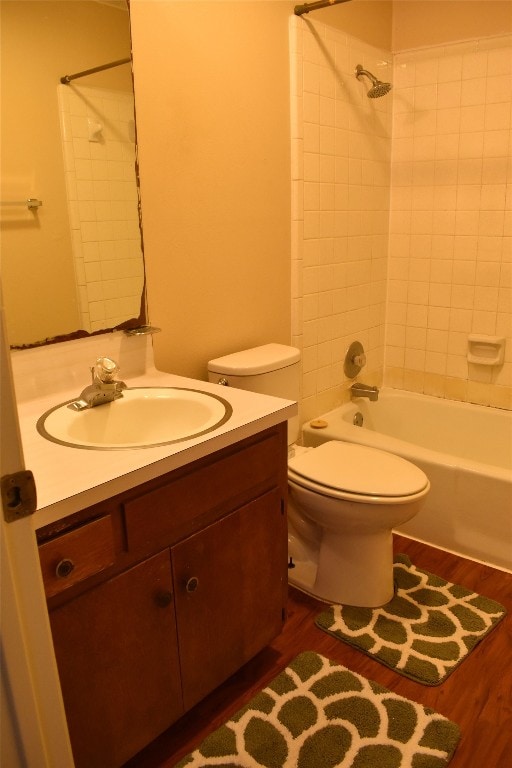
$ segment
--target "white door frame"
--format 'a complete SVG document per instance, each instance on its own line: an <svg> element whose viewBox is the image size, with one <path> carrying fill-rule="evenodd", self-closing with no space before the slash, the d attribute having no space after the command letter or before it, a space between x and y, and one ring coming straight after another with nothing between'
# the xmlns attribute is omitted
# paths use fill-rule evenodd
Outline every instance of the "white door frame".
<svg viewBox="0 0 512 768"><path fill-rule="evenodd" d="M28 516L6 523L1 509L0 523L1 567L1 632L0 636L1 664L1 742L0 763L12 768L73 768L73 761L52 641L32 518ZM5 329L2 295L0 286L0 382L1 389L0 476L9 475L25 469L17 413L9 350Z"/></svg>

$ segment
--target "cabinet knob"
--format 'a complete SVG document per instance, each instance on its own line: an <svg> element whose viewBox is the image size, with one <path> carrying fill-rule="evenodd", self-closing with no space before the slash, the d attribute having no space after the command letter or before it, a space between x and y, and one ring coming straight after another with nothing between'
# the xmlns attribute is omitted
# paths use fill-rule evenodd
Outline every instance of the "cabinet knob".
<svg viewBox="0 0 512 768"><path fill-rule="evenodd" d="M192 593L196 591L199 585L199 581L197 577L190 577L186 583L185 587L187 592Z"/></svg>
<svg viewBox="0 0 512 768"><path fill-rule="evenodd" d="M173 599L173 593L170 591L162 591L156 595L155 599L156 603L159 607L164 608L170 605Z"/></svg>
<svg viewBox="0 0 512 768"><path fill-rule="evenodd" d="M75 567L75 565L72 560L68 559L63 559L57 564L56 569L56 576L60 578L66 578L71 575Z"/></svg>

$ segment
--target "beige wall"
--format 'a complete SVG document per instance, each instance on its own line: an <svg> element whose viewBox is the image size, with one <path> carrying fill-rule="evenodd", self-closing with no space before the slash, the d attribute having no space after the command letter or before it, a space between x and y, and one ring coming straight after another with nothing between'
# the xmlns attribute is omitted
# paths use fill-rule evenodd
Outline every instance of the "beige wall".
<svg viewBox="0 0 512 768"><path fill-rule="evenodd" d="M372 46L391 50L393 0L349 0L348 2L307 13L303 18L321 22L338 29Z"/></svg>
<svg viewBox="0 0 512 768"><path fill-rule="evenodd" d="M61 76L129 55L128 18L123 33L119 33L121 12L109 6L90 2L66 2L46 0L3 0L0 4L1 20L1 144L2 200L21 200L34 196L43 200L43 206L36 215L21 207L2 207L1 212L2 277L10 344L15 345L34 343L45 338L75 331L80 327L71 254L71 239L67 208L62 150L57 101L57 85ZM126 67L79 80L84 84L116 88L131 85L130 67Z"/></svg>
<svg viewBox="0 0 512 768"><path fill-rule="evenodd" d="M506 34L512 32L512 3L508 0L393 0L393 52L414 48L489 36Z"/></svg>
<svg viewBox="0 0 512 768"><path fill-rule="evenodd" d="M208 360L231 351L271 341L290 343L290 221L289 70L287 29L290 6L287 2L180 2L132 0L131 10L137 120L148 299L151 322L163 329L155 338L156 363L162 369L203 379Z"/></svg>
<svg viewBox="0 0 512 768"><path fill-rule="evenodd" d="M290 248L288 22L294 2L183 2L168 0L132 0L132 29L150 320L164 329L155 339L157 365L168 370L203 378L207 359L246 346L273 340L289 342L291 329L298 344L303 317L305 289L298 272L293 273L292 329L290 322ZM390 43L394 10L395 46L431 45L432 34L459 40L462 34L476 38L482 29L494 34L506 31L505 4L493 5L494 21L486 19L490 3L392 3L354 1L312 14L299 22L308 30L312 19L321 19L365 45ZM358 320L347 303L348 329ZM340 366L340 354L331 357L333 366ZM413 24L410 12L414 4L417 13ZM431 16L435 5L437 12L435 24Z"/></svg>
<svg viewBox="0 0 512 768"><path fill-rule="evenodd" d="M512 4L510 0L351 0L345 3L312 12L302 18L323 22L371 45L395 51L480 37L499 35L512 32Z"/></svg>

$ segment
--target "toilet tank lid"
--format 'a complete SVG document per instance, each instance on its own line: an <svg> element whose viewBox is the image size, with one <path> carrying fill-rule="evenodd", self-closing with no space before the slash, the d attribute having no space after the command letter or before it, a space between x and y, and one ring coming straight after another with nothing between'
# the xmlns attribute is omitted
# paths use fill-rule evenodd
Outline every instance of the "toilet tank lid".
<svg viewBox="0 0 512 768"><path fill-rule="evenodd" d="M217 358L208 362L208 371L216 373L244 376L261 374L286 367L296 363L300 360L300 350L294 347L275 343L270 343Z"/></svg>

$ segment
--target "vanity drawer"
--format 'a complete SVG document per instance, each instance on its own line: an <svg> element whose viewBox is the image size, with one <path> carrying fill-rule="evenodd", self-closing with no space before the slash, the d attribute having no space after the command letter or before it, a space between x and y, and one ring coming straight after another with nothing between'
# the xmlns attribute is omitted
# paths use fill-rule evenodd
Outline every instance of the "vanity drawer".
<svg viewBox="0 0 512 768"><path fill-rule="evenodd" d="M129 550L146 550L175 543L201 526L208 524L280 484L282 464L280 460L282 441L278 433L274 431L263 439L226 456L213 459L207 465L193 466L192 470L157 488L124 503L126 531Z"/></svg>
<svg viewBox="0 0 512 768"><path fill-rule="evenodd" d="M39 554L46 597L50 598L71 586L91 576L100 572L113 564L115 560L115 551L113 530L111 516L107 515L92 521L43 543L39 547Z"/></svg>

